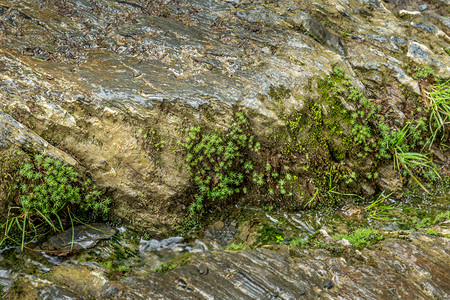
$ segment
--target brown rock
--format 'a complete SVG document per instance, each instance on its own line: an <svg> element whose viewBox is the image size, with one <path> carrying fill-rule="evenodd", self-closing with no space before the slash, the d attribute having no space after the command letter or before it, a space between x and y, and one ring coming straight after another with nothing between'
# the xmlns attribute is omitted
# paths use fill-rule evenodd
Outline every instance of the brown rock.
<svg viewBox="0 0 450 300"><path fill-rule="evenodd" d="M362 219L365 214L363 207L347 206L343 206L340 210L339 212L342 217L346 219L359 221L362 220Z"/></svg>
<svg viewBox="0 0 450 300"><path fill-rule="evenodd" d="M223 230L225 225L222 221L218 221L213 224L213 229L218 230Z"/></svg>

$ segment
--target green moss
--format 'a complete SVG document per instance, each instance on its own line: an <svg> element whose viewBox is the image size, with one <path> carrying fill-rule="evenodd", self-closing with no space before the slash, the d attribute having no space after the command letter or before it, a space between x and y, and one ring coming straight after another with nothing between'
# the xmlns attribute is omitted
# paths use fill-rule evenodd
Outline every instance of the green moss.
<svg viewBox="0 0 450 300"><path fill-rule="evenodd" d="M90 215L107 215L109 208L110 200L101 196L101 192L91 180L78 173L70 166L66 165L61 161L35 153L30 162L25 162L15 169L15 173L9 174L10 178L6 185L10 202L7 220L0 227L3 234L0 245L5 242L21 244L23 248L25 243L41 235L49 230L57 231L64 230L65 224L73 224L76 217L80 218L86 212ZM15 152L19 156L31 157L22 152Z"/></svg>
<svg viewBox="0 0 450 300"><path fill-rule="evenodd" d="M5 221L4 216L8 215L7 214L8 206L14 199L15 195L14 187L14 183L15 177L24 163L29 163L30 161L29 157L22 151L12 148L6 150L2 150L2 157L0 157L0 217L0 221L3 222Z"/></svg>
<svg viewBox="0 0 450 300"><path fill-rule="evenodd" d="M361 183L374 184L377 177L377 166L388 162L394 158L395 150L392 146L402 133L381 115L380 107L376 102L366 98L364 94L353 86L349 78L339 66L335 66L331 75L317 81L317 91L321 97L312 99L303 99L304 105L302 109L288 114L284 109L285 100L292 92L283 86L271 87L269 95L278 105L277 115L285 122L285 127L276 127L275 131L262 146L263 151L246 156L250 148L246 146L240 147L236 151L240 163L234 168L227 170L206 161L214 156L213 161L227 161L215 153L210 158L208 150L214 152L230 139L229 128L222 132L208 132L203 128L193 128L190 133L194 141L200 145L197 154L188 152L187 163L199 166L205 171L192 177L199 192L191 210L201 211L204 204L211 206L219 200L232 200L237 196L250 191L249 198L264 195L264 200L257 201L285 208L299 208L309 206L335 204L345 195L362 193ZM411 119L408 131L399 148L405 155L399 158L403 158L414 150L424 145L424 133L427 129L426 122L423 118ZM425 176L422 168L415 165L406 176L414 176L417 171ZM208 174L211 170L215 172L212 176ZM195 166L187 166L192 171ZM248 126L247 133L252 132ZM367 161L375 162L367 165Z"/></svg>
<svg viewBox="0 0 450 300"><path fill-rule="evenodd" d="M282 85L278 86L271 86L268 94L271 99L277 103L277 105L276 110L277 110L279 114L283 114L285 110L285 100L291 96L291 90Z"/></svg>
<svg viewBox="0 0 450 300"><path fill-rule="evenodd" d="M367 228L360 228L351 233L347 235L339 235L336 240L347 239L352 245L352 246L356 248L361 249L377 242L382 239L383 239L383 236L379 234L378 230L375 230Z"/></svg>
<svg viewBox="0 0 450 300"><path fill-rule="evenodd" d="M245 249L245 247L243 243L239 243L237 244L233 243L229 245L226 247L226 251L227 250L237 251Z"/></svg>
<svg viewBox="0 0 450 300"><path fill-rule="evenodd" d="M277 102L281 102L283 101L291 95L291 90L282 85L279 86L271 86L269 90L269 97Z"/></svg>
<svg viewBox="0 0 450 300"><path fill-rule="evenodd" d="M336 65L336 66L333 67L333 73L337 76L341 78L344 78L344 72L342 68Z"/></svg>
<svg viewBox="0 0 450 300"><path fill-rule="evenodd" d="M433 77L434 78L436 76L434 70L428 65L422 67L416 66L414 70L415 72L415 74L413 76L414 79L425 79L429 77Z"/></svg>
<svg viewBox="0 0 450 300"><path fill-rule="evenodd" d="M445 49L444 47L444 51L450 56L450 47L446 47Z"/></svg>
<svg viewBox="0 0 450 300"><path fill-rule="evenodd" d="M298 238L292 239L289 243L289 245L298 247L303 248L308 248L308 239L304 238L296 237Z"/></svg>
<svg viewBox="0 0 450 300"><path fill-rule="evenodd" d="M150 155L154 156L158 153L163 150L165 146L163 141L161 135L157 129L153 128L147 128L143 129L138 129L138 137L141 141L143 147Z"/></svg>
<svg viewBox="0 0 450 300"><path fill-rule="evenodd" d="M263 224L261 229L257 231L258 234L255 242L252 246L254 247L262 245L275 244L279 239L283 237L283 232L281 229L265 224Z"/></svg>
<svg viewBox="0 0 450 300"><path fill-rule="evenodd" d="M161 263L160 266L155 268L154 271L160 273L165 273L179 267L189 264L191 260L192 253L186 253L176 257L169 262L167 263Z"/></svg>
<svg viewBox="0 0 450 300"><path fill-rule="evenodd" d="M259 143L255 141L254 136L251 132L247 118L241 112L237 112L233 117L232 121L227 130L222 132L218 131L207 133L199 127L191 127L185 140L181 144L183 148L187 151L186 161L188 170L197 188L197 193L195 197L195 201L189 207L191 215L202 214L205 206L210 206L221 200L228 200L237 195L248 192L245 184L249 176L253 173L254 163L251 158L251 152L258 152L260 147Z"/></svg>

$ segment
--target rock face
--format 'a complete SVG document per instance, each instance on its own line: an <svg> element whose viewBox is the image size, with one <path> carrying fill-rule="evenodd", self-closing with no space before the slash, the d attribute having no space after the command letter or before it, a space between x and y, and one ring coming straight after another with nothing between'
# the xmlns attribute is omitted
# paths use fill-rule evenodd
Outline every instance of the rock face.
<svg viewBox="0 0 450 300"><path fill-rule="evenodd" d="M278 157L267 149L275 149L291 142L288 132L290 116L311 106L321 95L317 80L332 74L334 66L339 66L351 79L352 85L366 94L369 99L379 100L395 121L393 126L401 127L411 108L423 92L408 70L410 63L430 65L440 77L450 77L450 60L448 54L450 25L444 3L438 9L435 5L398 11L395 4L378 1L231 1L209 0L185 1L79 1L3 1L0 6L0 151L5 157L19 147L47 153L86 170L93 178L115 201L115 215L138 229L162 233L174 227L192 199L192 183L185 168L184 153L177 143L186 137L186 128L197 123L210 129L224 129L229 122L233 111L238 108L248 116L255 136L266 147L267 157ZM338 149L343 141L328 136L326 143L314 140L312 153L317 154L317 160L328 160L351 169L358 165L371 168L370 160L355 160ZM302 197L314 195L314 186L309 186L310 170L302 176L298 170L301 190L292 197L300 204ZM304 157L297 153L287 165L300 166L305 170L314 165L303 161ZM319 112L326 117L333 108L321 102ZM366 179L367 193L373 193L376 181ZM285 132L283 141L268 139L281 130ZM354 104L342 99L342 104L348 111L355 110Z"/></svg>
<svg viewBox="0 0 450 300"><path fill-rule="evenodd" d="M79 263L75 261L69 262L53 267L44 280L28 275L20 275L21 286L10 290L5 299L28 299L34 296L49 299L56 299L65 295L67 299L89 299L93 297L99 299L214 299L311 299L319 297L325 299L443 299L449 298L450 282L448 275L450 271L449 247L449 239L415 233L405 233L402 239L388 239L361 251L347 249L340 257L332 256L327 250L299 250L292 247L289 254L283 250L260 249L237 252L216 251L194 254L188 264L162 274L138 268L120 280L108 280L103 269L94 264Z"/></svg>

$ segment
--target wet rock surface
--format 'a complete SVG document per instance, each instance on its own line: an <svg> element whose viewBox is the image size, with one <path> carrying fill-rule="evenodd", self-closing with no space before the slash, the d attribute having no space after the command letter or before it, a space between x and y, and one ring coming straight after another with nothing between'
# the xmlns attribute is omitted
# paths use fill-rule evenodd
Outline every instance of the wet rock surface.
<svg viewBox="0 0 450 300"><path fill-rule="evenodd" d="M13 147L29 148L55 156L71 164L81 166L91 173L96 183L114 195L115 208L114 215L137 229L163 234L173 229L183 213L183 200L192 186L184 166L182 152L177 146L187 127L198 122L214 128L222 128L236 106L249 113L257 137L264 139L285 123L282 116L305 108L305 99L318 99L316 80L330 74L334 65L340 65L351 78L353 85L368 93L369 98L379 99L399 125L403 124L410 93L421 95L421 87L408 71L409 62L431 65L442 78L450 76L449 57L445 50L449 45L448 5L445 1L427 4L414 1L297 1L224 1L216 0L180 1L74 1L2 1L0 13L1 44L0 57L0 145L4 154ZM271 87L283 86L292 92L285 100L271 97ZM372 194L374 183L366 182L362 192ZM377 182L375 185L398 189L390 183ZM351 104L344 102L351 111Z"/></svg>
<svg viewBox="0 0 450 300"><path fill-rule="evenodd" d="M204 233L205 237L209 240L218 242L220 246L225 246L229 244L233 239L237 231L237 227L238 223L232 220L224 221L217 221L207 228Z"/></svg>
<svg viewBox="0 0 450 300"><path fill-rule="evenodd" d="M85 170L114 200L113 218L121 219L129 228L152 233L149 237L133 236L127 240L109 237L117 230L99 223L105 234L84 225L51 238L39 249L2 249L0 256L0 285L5 299L313 299L450 299L449 220L416 233L403 218L379 214L393 220L376 227L389 233L379 243L374 234L369 235L369 248L356 250L347 238L334 240L337 235L354 232L356 222L369 222L363 206L348 206L341 209L341 219L329 227L320 211L279 216L266 206L261 218L252 210L246 220L214 221L198 238L190 240L184 237L156 238L174 230L180 224L192 197L192 185L179 144L192 124L201 124L213 131L225 128L237 107L248 115L256 138L268 144L267 153L275 149L268 139L283 129L290 145L287 116L302 111L322 96L318 84L339 66L356 88L377 104L392 121L391 128L402 129L425 94L426 85L414 76L415 66L430 66L439 78L450 78L448 0L422 2L397 0L381 1L333 0L305 1L233 1L211 0L180 1L44 0L0 0L0 158L13 159L17 150L44 153ZM372 195L380 189L401 198L403 181L391 163L345 157L332 161L350 173L356 167L377 166L378 179L360 179L354 193ZM313 152L327 161L333 160L343 142L330 139ZM330 243L331 247L308 249L288 244L293 241L300 245L313 235L318 236L317 245ZM0 182L0 218L8 214L4 186ZM441 166L449 163L448 151L431 149ZM350 112L357 112L356 105L341 96L340 105ZM303 170L310 167L307 161L293 159L291 168ZM300 180L303 190L315 191L306 177ZM319 112L327 117L332 107L322 102ZM431 223L418 212L413 224ZM437 207L434 203L419 202L418 206ZM240 249L250 246L258 248L238 251L224 249Z"/></svg>
<svg viewBox="0 0 450 300"><path fill-rule="evenodd" d="M18 275L24 277L20 295L11 290L7 299L20 299L39 294L39 299L58 299L64 295L69 299L87 299L91 297L102 299L182 299L186 298L209 299L213 298L228 299L286 299L317 298L334 299L338 297L344 299L366 298L375 299L444 299L449 297L450 283L448 276L450 270L449 239L411 232L403 234L404 239L388 239L361 251L348 250L338 257L334 256L327 250L303 250L292 248L287 252L281 249L267 249L245 250L237 252L216 251L194 254L188 264L162 274L149 271L144 273L131 271L120 280L112 280L107 278L103 269L97 266L74 261L53 267L46 280L31 276Z"/></svg>
<svg viewBox="0 0 450 300"><path fill-rule="evenodd" d="M49 238L48 240L49 241L40 246L43 250L47 250L51 252L57 252L61 254L67 254L72 251L85 250L94 247L99 241L112 238L116 231L114 228L102 223L95 223L88 225L78 225L63 232Z"/></svg>
<svg viewBox="0 0 450 300"><path fill-rule="evenodd" d="M392 207L388 214L368 215L361 220L350 218L338 210L322 210L298 213L290 213L243 208L237 211L228 211L229 218L214 219L215 214L211 215L209 225L184 237L176 236L164 239L148 239L124 227L112 230L103 224L89 224L115 233L113 238L100 241L92 248L73 251L62 256L36 249L5 248L0 254L0 283L5 299L162 299L212 299L300 299L304 298L347 299L444 299L448 297L450 270L448 196L443 193L429 198L421 194L398 207ZM233 238L222 245L223 233L235 231ZM368 234L354 238L358 228L371 230ZM364 209L364 206L348 207Z"/></svg>

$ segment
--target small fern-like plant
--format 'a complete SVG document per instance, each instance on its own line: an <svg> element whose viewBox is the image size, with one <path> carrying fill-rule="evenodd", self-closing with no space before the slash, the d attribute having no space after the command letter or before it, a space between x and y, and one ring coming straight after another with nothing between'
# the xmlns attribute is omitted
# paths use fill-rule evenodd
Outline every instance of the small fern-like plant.
<svg viewBox="0 0 450 300"><path fill-rule="evenodd" d="M251 151L257 152L259 148L259 143L255 141L246 118L243 113L237 112L233 117L231 124L225 132L214 132L209 134L202 131L200 127L191 127L185 140L181 145L187 152L186 161L188 169L198 191L195 197L195 201L191 204L189 208L191 215L202 214L205 204L211 204L215 201L228 199L234 195L247 192L244 183L246 178L252 171L254 167L249 155Z"/></svg>
<svg viewBox="0 0 450 300"><path fill-rule="evenodd" d="M49 230L54 231L64 230L64 224L73 224L73 219L81 213L86 212L95 215L105 215L109 212L110 199L101 197L101 191L88 179L82 180L81 176L70 166L65 165L62 161L49 157L37 154L32 162L23 164L18 172L15 180L12 184L13 202L9 208L6 221L1 226L3 234L0 245L9 241L24 246L27 242L41 235L47 234Z"/></svg>

